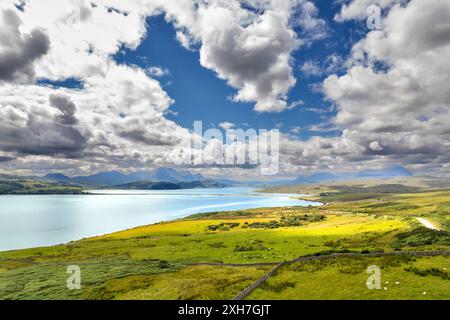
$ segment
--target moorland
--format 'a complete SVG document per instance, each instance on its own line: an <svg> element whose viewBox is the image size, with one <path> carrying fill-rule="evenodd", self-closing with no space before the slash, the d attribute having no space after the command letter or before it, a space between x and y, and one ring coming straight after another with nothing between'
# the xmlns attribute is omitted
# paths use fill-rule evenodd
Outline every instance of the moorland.
<svg viewBox="0 0 450 320"><path fill-rule="evenodd" d="M285 262L265 281L259 284L245 299L449 299L450 203L450 188L433 180L420 179L390 181L359 181L351 183L280 187L264 191L309 194L308 198L323 202L324 206L269 208L199 214L178 220L135 228L115 233L55 246L4 252L0 252L0 299L231 299L279 264ZM81 268L82 289L69 291L66 286L68 265L77 265ZM366 285L368 275L367 268L372 265L380 266L382 283L380 290L369 290Z"/></svg>

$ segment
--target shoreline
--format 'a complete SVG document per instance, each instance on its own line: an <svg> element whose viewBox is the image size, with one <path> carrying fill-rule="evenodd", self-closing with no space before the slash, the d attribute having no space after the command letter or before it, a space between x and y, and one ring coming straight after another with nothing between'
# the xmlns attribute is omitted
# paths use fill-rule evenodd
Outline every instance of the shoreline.
<svg viewBox="0 0 450 320"><path fill-rule="evenodd" d="M207 214L217 214L229 212L234 212L250 210L259 210L283 208L302 207L308 207L308 205L288 205L284 206L262 206L243 209L223 210L218 211L216 210L192 213L184 217L168 219L146 224L140 224L135 226L122 228L109 232L104 232L67 241L53 244L30 246L12 249L0 250L0 253L12 252L17 251L61 246L68 245L74 242L110 235L116 233L143 227L167 223L171 223L182 220L193 220L200 215ZM135 196L158 195L168 195L161 193L134 194L126 193L110 193L106 194L100 193L91 193L87 192L82 194L59 194L63 196L81 196L85 195L92 196ZM311 203L309 206L314 206L314 207L327 205L326 204L318 201L297 198L295 194L281 194L271 193L275 196L279 195L288 197L293 200ZM227 193L219 194L210 194L217 196L251 196L258 197L267 196L259 190L254 190L255 194L225 194ZM58 194L8 194L10 195L25 196L58 196ZM177 194L175 195L193 196L193 194L185 193L187 194ZM186 190L197 190L195 189L183 189ZM150 190L141 190L145 192ZM177 190L168 190L171 191L179 191ZM126 190L118 190L121 191L128 191Z"/></svg>
<svg viewBox="0 0 450 320"><path fill-rule="evenodd" d="M198 220L198 215L229 213L250 210L261 210L272 209L289 208L302 207L303 208L307 206L285 206L281 207L258 207L242 210L234 210L216 211L196 213L190 215L182 218L178 218L169 220L161 221L153 223L140 225L119 230L111 232L103 233L72 240L69 241L51 245L42 245L22 248L7 250L0 250L0 254L3 253L13 252L25 250L30 250L34 249L55 247L69 245L72 243L85 240L94 239L100 237L111 235L127 231L156 225L172 223L185 220ZM321 205L326 205L325 203Z"/></svg>

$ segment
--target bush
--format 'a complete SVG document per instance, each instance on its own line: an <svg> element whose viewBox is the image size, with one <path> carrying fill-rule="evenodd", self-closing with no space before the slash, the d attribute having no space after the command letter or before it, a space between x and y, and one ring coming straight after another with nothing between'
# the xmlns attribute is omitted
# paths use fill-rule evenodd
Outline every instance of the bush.
<svg viewBox="0 0 450 320"><path fill-rule="evenodd" d="M247 225L250 228L262 228L275 229L280 227L282 225L275 220L273 220L269 222L257 222L251 223Z"/></svg>
<svg viewBox="0 0 450 320"><path fill-rule="evenodd" d="M399 247L410 246L414 247L419 246L436 244L445 245L450 245L450 233L446 231L441 231L430 229L424 227L420 227L411 231L399 234L395 243L394 242L394 247Z"/></svg>
<svg viewBox="0 0 450 320"><path fill-rule="evenodd" d="M223 243L225 242L212 242L214 243L209 243L207 244L209 247L218 249L221 248L227 248L227 246Z"/></svg>
<svg viewBox="0 0 450 320"><path fill-rule="evenodd" d="M264 246L262 241L260 240L256 240L254 241L246 244L238 245L235 247L234 252L257 251L266 250L268 249Z"/></svg>
<svg viewBox="0 0 450 320"><path fill-rule="evenodd" d="M310 222L317 222L321 221L325 219L325 215L319 214L316 214L312 215L305 215L303 218L303 220Z"/></svg>
<svg viewBox="0 0 450 320"><path fill-rule="evenodd" d="M214 225L210 225L206 227L206 230L209 231L228 231L240 225L239 223L220 223L222 224Z"/></svg>
<svg viewBox="0 0 450 320"><path fill-rule="evenodd" d="M345 249L339 249L335 250L326 250L314 253L313 256L325 256L333 254L347 253L351 253L352 251Z"/></svg>
<svg viewBox="0 0 450 320"><path fill-rule="evenodd" d="M271 283L265 282L260 285L261 290L265 290L279 293L280 292L286 289L295 287L295 283L287 281L282 281L284 282L275 283Z"/></svg>
<svg viewBox="0 0 450 320"><path fill-rule="evenodd" d="M284 215L281 219L281 224L286 227L298 226L302 226L301 219L298 217L294 216L286 217Z"/></svg>
<svg viewBox="0 0 450 320"><path fill-rule="evenodd" d="M428 276L435 276L440 277L445 280L449 280L450 278L450 277L448 273L442 270L435 268L433 268L421 270L415 267L410 267L403 269L408 272L412 272L415 274L423 277Z"/></svg>
<svg viewBox="0 0 450 320"><path fill-rule="evenodd" d="M268 222L264 222L244 223L244 228L261 228L274 229L282 227L289 227L302 226L304 221L309 222L316 222L321 221L325 219L325 215L319 214L314 214L310 215L307 214L299 216L282 216L280 221L273 220Z"/></svg>

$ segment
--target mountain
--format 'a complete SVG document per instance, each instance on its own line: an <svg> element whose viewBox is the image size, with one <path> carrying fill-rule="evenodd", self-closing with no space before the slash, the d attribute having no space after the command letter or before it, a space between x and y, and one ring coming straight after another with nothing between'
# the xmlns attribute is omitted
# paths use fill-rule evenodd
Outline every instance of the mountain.
<svg viewBox="0 0 450 320"><path fill-rule="evenodd" d="M134 190L173 190L184 189L207 188L222 188L227 187L227 185L217 182L213 180L204 180L202 181L178 182L147 182L145 181L129 183L115 186L115 188L121 189Z"/></svg>
<svg viewBox="0 0 450 320"><path fill-rule="evenodd" d="M197 181L206 179L202 176L203 175L197 174L195 175L187 171L178 171L174 169L170 168L159 168L152 172L151 179L149 180L156 181L178 182L181 181Z"/></svg>
<svg viewBox="0 0 450 320"><path fill-rule="evenodd" d="M127 180L134 181L145 181L162 182L160 181L169 182L175 182L198 181L205 180L205 177L199 174L193 174L187 171L178 171L174 169L170 168L159 168L151 172L135 172L127 175Z"/></svg>
<svg viewBox="0 0 450 320"><path fill-rule="evenodd" d="M227 179L211 180L204 177L200 174L193 174L188 171L179 171L175 169L162 167L149 172L134 172L127 175L117 171L102 172L92 175L87 176L69 177L59 173L50 173L41 178L42 181L61 182L78 186L82 185L96 187L118 187L129 184L138 183L151 183L160 182L176 184L194 182L201 186L199 182L203 182L204 187L231 186L257 186L280 185L310 184L328 182L334 182L358 179L384 179L398 177L407 177L412 176L412 173L404 167L398 165L379 170L366 170L354 173L343 173L319 172L309 175L302 175L293 180L242 181ZM184 184L183 186L175 186L175 188L185 188ZM161 188L157 184L155 188ZM209 183L204 182L209 180Z"/></svg>
<svg viewBox="0 0 450 320"><path fill-rule="evenodd" d="M340 173L320 172L313 174L305 176L300 176L294 180L289 183L291 184L312 184L326 182L330 182L345 181L359 179L386 179L400 177L409 177L414 175L411 172L402 166L396 165L398 166L392 166L384 169L378 170L366 170L354 173Z"/></svg>
<svg viewBox="0 0 450 320"><path fill-rule="evenodd" d="M117 171L101 172L93 175L85 176L68 177L59 173L52 173L41 177L42 180L56 182L61 182L93 186L113 186L142 181L159 182L173 182L171 183L200 181L207 180L201 174L193 174L187 171L180 171L170 168L159 168L150 172L135 172L127 175Z"/></svg>
<svg viewBox="0 0 450 320"><path fill-rule="evenodd" d="M47 174L43 177L41 178L47 181L54 182L67 182L67 183L71 182L71 178L62 174L58 173L49 173L51 174Z"/></svg>
<svg viewBox="0 0 450 320"><path fill-rule="evenodd" d="M337 176L331 173L327 172L321 172L306 176L300 176L296 179L295 179L294 183L302 184L319 183L325 181L332 181L337 179Z"/></svg>
<svg viewBox="0 0 450 320"><path fill-rule="evenodd" d="M51 179L71 179L62 175L51 174L47 175L47 180L40 179L39 181L36 181L35 177L15 176L0 174L0 195L7 194L31 194L35 195L44 194L83 194L82 188L62 181L55 181Z"/></svg>
<svg viewBox="0 0 450 320"><path fill-rule="evenodd" d="M127 182L131 182L126 175L116 171L112 171L108 172L103 172L96 174L88 176L82 176L74 177L71 179L73 182L87 185L100 186L105 185L103 186L108 186L125 183Z"/></svg>
<svg viewBox="0 0 450 320"><path fill-rule="evenodd" d="M414 175L408 170L402 166L396 165L398 166L393 166L385 169L379 170L367 170L359 172L357 176L359 178L384 178L405 177L409 177Z"/></svg>

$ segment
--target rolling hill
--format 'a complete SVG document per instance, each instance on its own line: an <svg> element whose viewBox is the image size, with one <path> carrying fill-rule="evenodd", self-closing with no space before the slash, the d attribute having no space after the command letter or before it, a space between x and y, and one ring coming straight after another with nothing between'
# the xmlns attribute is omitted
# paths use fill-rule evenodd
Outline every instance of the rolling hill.
<svg viewBox="0 0 450 320"><path fill-rule="evenodd" d="M335 182L369 178L372 179L388 179L402 177L410 177L414 175L411 172L402 166L396 165L398 166L393 166L379 170L366 170L353 173L347 173L349 172L342 173L320 172L309 175L304 176L300 176L289 184L311 184L327 182Z"/></svg>
<svg viewBox="0 0 450 320"><path fill-rule="evenodd" d="M40 178L45 181L70 183L75 185L96 186L109 187L144 181L147 182L168 182L173 183L186 182L201 181L206 180L201 174L193 174L188 171L180 171L170 168L159 168L149 172L135 172L128 174L126 174L116 171L101 172L93 175L69 177L59 173L50 173Z"/></svg>

